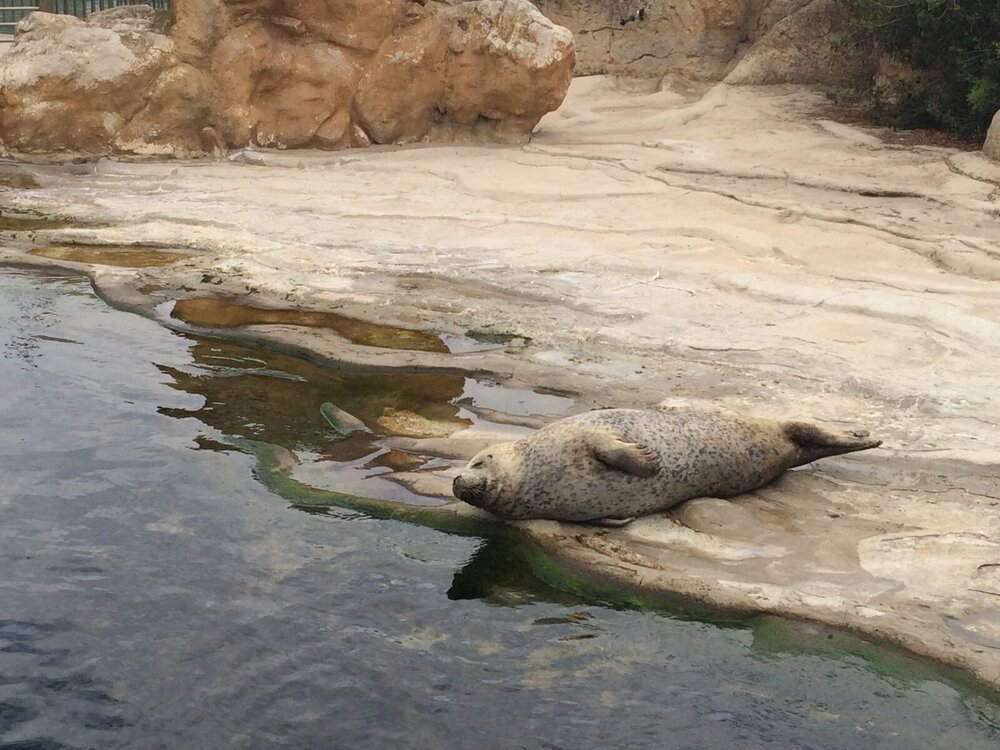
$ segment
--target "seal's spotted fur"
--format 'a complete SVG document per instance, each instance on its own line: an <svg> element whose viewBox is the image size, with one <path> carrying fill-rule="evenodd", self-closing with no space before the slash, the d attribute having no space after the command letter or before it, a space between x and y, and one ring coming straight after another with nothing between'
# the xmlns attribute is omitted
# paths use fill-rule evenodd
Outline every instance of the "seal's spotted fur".
<svg viewBox="0 0 1000 750"><path fill-rule="evenodd" d="M528 438L491 447L474 457L453 483L458 498L508 519L546 518L569 521L628 518L670 508L686 500L699 496L728 497L751 491L773 480L789 468L827 456L876 447L882 442L867 438L867 433L834 431L808 423L757 419L717 409L668 406L651 409L613 409L593 411L554 422Z"/></svg>

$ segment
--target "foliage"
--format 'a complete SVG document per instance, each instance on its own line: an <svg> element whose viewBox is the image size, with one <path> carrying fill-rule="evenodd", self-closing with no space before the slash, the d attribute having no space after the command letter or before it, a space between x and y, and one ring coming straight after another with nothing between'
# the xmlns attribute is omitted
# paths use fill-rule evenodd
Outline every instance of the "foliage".
<svg viewBox="0 0 1000 750"><path fill-rule="evenodd" d="M996 0L846 0L858 31L875 39L881 49L925 74L916 80L895 82L891 91L876 91L876 98L885 116L903 127L936 126L965 134L982 133L987 129L993 116L1000 108L1000 2Z"/></svg>

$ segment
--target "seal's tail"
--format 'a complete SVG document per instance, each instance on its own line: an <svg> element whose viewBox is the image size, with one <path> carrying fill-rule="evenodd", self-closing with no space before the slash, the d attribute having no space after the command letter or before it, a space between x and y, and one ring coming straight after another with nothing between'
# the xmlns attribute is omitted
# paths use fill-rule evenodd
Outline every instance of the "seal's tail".
<svg viewBox="0 0 1000 750"><path fill-rule="evenodd" d="M869 433L862 431L849 432L832 430L811 423L791 422L785 425L785 435L799 448L799 454L793 466L803 465L825 457L878 447L883 441L870 438Z"/></svg>

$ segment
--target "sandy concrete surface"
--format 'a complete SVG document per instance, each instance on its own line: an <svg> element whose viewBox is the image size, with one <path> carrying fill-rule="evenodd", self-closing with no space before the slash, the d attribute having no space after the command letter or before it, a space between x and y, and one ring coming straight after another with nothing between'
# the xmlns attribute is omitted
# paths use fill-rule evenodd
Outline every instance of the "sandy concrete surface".
<svg viewBox="0 0 1000 750"><path fill-rule="evenodd" d="M577 78L562 109L544 119L532 143L524 147L422 147L329 153L268 151L231 162L85 164L31 167L42 187L4 193L3 203L106 224L36 232L31 241L150 242L197 253L174 267L141 269L89 268L99 287L120 304L147 311L178 295L236 294L252 304L329 310L383 323L458 333L477 328L530 336L529 345L461 355L362 348L315 329L256 326L249 333L328 356L376 364L462 367L496 372L514 384L576 392L581 406L650 404L665 398L709 399L748 413L812 419L836 427L868 429L886 442L882 449L819 462L735 502L705 499L614 531L539 521L522 525L564 565L633 590L684 594L714 604L809 618L883 638L967 670L1000 688L1000 221L1000 168L972 152L886 145L877 132L821 119L822 96L799 88L744 89ZM424 478L425 490L446 492L449 471ZM25 245L14 242L1 257L21 261ZM450 450L459 457L480 445Z"/></svg>

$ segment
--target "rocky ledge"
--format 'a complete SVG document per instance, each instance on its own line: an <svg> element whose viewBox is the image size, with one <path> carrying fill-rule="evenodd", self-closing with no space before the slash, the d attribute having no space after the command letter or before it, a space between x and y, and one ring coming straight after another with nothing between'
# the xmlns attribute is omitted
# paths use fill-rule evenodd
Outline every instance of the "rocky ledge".
<svg viewBox="0 0 1000 750"><path fill-rule="evenodd" d="M336 148L425 141L526 141L540 117L561 104L572 76L575 57L572 33L548 21L528 0L479 0L448 5L400 0L176 0L173 16L140 5L93 13L86 22L70 16L33 12L20 24L12 49L0 59L0 143L14 153L59 152L185 156L255 145L282 148Z"/></svg>
<svg viewBox="0 0 1000 750"><path fill-rule="evenodd" d="M291 309L459 336L472 330L516 334L522 345L452 354L355 344L329 329L281 324L282 317L244 318L241 333L283 349L379 367L434 367L493 374L512 387L576 393L578 406L645 406L667 398L708 400L751 415L806 419L837 428L866 428L885 442L879 450L824 460L732 502L708 498L613 530L551 522L524 522L519 531L563 565L618 592L683 596L732 609L793 616L851 629L963 668L1000 691L1000 389L995 368L1000 355L1000 227L995 216L1000 167L977 153L896 145L894 134L830 122L817 113L825 98L798 88L717 86L704 91L592 77L575 79L563 107L543 120L530 145L515 148L451 147L346 153L260 152L258 163L135 163L109 159L82 165L18 167L2 195L8 231L21 231L0 250L0 263L55 263L88 273L105 297L124 307L153 313L176 299L211 296L260 308ZM437 458L412 476L422 494L448 495L453 468L488 439L509 439L509 431L442 433L392 410L376 426L431 437L393 440L398 452ZM184 251L175 265L139 268L48 260L57 245L74 254L137 243ZM435 506L468 513L472 506Z"/></svg>

